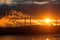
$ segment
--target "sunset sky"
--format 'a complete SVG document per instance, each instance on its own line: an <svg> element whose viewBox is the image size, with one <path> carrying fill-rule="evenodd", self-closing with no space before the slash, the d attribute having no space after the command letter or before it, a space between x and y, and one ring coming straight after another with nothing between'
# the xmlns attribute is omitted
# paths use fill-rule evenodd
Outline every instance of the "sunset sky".
<svg viewBox="0 0 60 40"><path fill-rule="evenodd" d="M32 16L33 18L39 19L39 18L41 19L42 18L43 19L44 17L50 17L50 18L54 18L55 19L55 18L60 18L60 0L25 0L24 2L23 0L0 0L0 5L2 5L6 3L7 5L10 5L10 7L7 7L7 6L3 7L0 9L1 11L0 12L1 12L1 14L4 13L6 10L9 10L9 8L18 10L19 11L23 12L23 13L29 14L30 16ZM11 6L11 4L16 4L15 6ZM17 5L17 4L20 4L20 5ZM22 1L22 2L21 1ZM33 1L33 2L32 2ZM17 6L16 5L17 5Z"/></svg>

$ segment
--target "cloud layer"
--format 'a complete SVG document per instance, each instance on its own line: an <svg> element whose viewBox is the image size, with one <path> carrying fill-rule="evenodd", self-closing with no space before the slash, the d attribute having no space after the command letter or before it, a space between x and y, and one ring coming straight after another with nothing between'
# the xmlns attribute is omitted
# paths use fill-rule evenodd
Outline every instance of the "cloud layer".
<svg viewBox="0 0 60 40"><path fill-rule="evenodd" d="M16 0L18 1L12 0L0 0L0 4L4 4L4 3L9 5L10 4L37 4L41 5L44 4L48 4L50 2L48 1L44 1L40 2L36 1L21 1L23 2ZM55 1L57 0L50 0L54 2Z"/></svg>

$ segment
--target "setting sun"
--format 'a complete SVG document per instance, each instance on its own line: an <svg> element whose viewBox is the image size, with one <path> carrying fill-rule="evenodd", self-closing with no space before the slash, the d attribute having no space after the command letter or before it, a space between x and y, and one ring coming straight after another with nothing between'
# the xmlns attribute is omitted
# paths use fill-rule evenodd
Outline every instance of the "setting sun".
<svg viewBox="0 0 60 40"><path fill-rule="evenodd" d="M50 40L48 38L45 40Z"/></svg>
<svg viewBox="0 0 60 40"><path fill-rule="evenodd" d="M46 23L50 23L52 21L48 18L47 18L43 21Z"/></svg>

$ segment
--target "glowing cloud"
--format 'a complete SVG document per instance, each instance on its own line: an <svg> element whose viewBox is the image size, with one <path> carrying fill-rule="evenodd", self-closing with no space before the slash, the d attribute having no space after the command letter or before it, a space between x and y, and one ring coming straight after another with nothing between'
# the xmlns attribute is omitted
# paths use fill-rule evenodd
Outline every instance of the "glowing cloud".
<svg viewBox="0 0 60 40"><path fill-rule="evenodd" d="M57 0L53 0L51 1L55 1Z"/></svg>
<svg viewBox="0 0 60 40"><path fill-rule="evenodd" d="M0 4L4 3L4 0L0 0Z"/></svg>
<svg viewBox="0 0 60 40"><path fill-rule="evenodd" d="M42 2L32 1L34 2L30 1L26 1L28 2L22 2L19 4L40 4L38 5L46 4L49 2L47 1Z"/></svg>
<svg viewBox="0 0 60 40"><path fill-rule="evenodd" d="M0 4L6 3L7 4L11 4L12 2L12 0L0 0Z"/></svg>
<svg viewBox="0 0 60 40"><path fill-rule="evenodd" d="M23 26L24 26L24 21L25 23L24 18L25 17L30 17L30 16L21 12L19 12L15 10L11 10L8 14L10 15L7 15L0 19L0 26L2 27L13 26L11 27L20 26L18 27ZM29 22L29 20L26 21ZM18 25L18 23L19 23L19 24Z"/></svg>
<svg viewBox="0 0 60 40"><path fill-rule="evenodd" d="M42 2L32 2L35 4L47 4L48 2L49 1L46 1Z"/></svg>
<svg viewBox="0 0 60 40"><path fill-rule="evenodd" d="M7 0L1 0L0 3L1 4L5 3L9 5L10 4L40 4L38 5L47 4L49 2L47 1L40 2L34 1L24 1L20 2L22 1L17 2L19 1Z"/></svg>

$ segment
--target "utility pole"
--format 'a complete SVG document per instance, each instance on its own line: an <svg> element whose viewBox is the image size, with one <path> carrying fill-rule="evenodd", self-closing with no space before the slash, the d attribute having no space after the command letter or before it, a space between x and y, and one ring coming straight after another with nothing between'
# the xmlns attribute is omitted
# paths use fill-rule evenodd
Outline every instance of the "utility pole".
<svg viewBox="0 0 60 40"><path fill-rule="evenodd" d="M56 19L56 27L57 25L57 17Z"/></svg>
<svg viewBox="0 0 60 40"><path fill-rule="evenodd" d="M31 16L30 18L30 27L31 25Z"/></svg>
<svg viewBox="0 0 60 40"><path fill-rule="evenodd" d="M26 26L26 17L24 18L25 22L25 28Z"/></svg>

